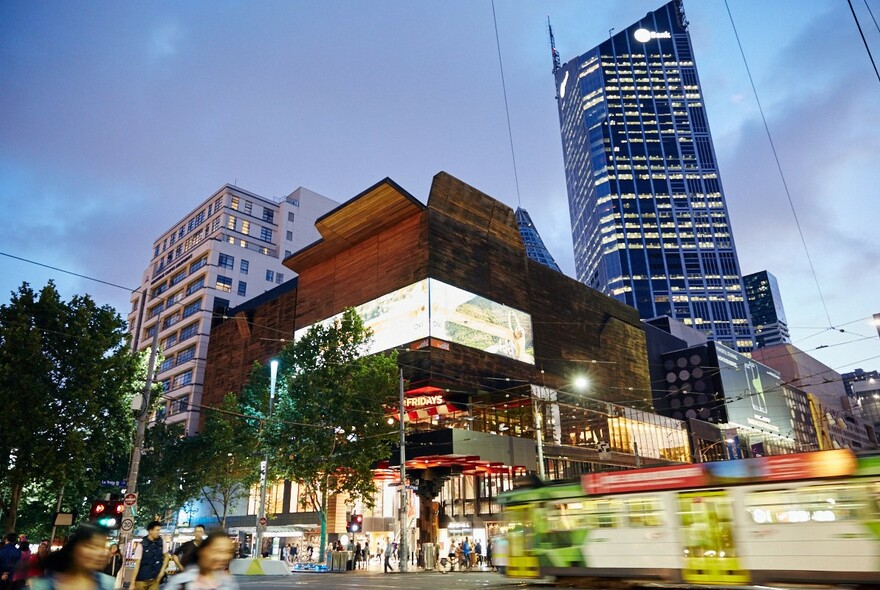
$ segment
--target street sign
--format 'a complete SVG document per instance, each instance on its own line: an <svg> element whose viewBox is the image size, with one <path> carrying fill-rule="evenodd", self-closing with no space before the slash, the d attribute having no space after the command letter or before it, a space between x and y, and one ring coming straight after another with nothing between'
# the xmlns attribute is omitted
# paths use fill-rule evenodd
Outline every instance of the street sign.
<svg viewBox="0 0 880 590"><path fill-rule="evenodd" d="M418 486L412 485L407 485L405 486L407 490L417 490L418 488Z"/></svg>
<svg viewBox="0 0 880 590"><path fill-rule="evenodd" d="M127 516L122 519L120 527L123 532L131 532L134 527L134 517Z"/></svg>
<svg viewBox="0 0 880 590"><path fill-rule="evenodd" d="M266 526L268 521L267 520L265 517L261 517L263 518L260 518L259 523L261 526Z"/></svg>
<svg viewBox="0 0 880 590"><path fill-rule="evenodd" d="M129 493L124 496L124 506L129 507L136 505L138 496L137 493Z"/></svg>
<svg viewBox="0 0 880 590"><path fill-rule="evenodd" d="M100 485L106 487L118 487L122 488L127 487L127 481L123 480L101 480Z"/></svg>

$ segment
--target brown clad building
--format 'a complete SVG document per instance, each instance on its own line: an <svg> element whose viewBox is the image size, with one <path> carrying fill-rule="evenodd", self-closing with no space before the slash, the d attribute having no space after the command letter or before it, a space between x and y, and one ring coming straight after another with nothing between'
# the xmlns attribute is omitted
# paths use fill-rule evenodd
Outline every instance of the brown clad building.
<svg viewBox="0 0 880 590"><path fill-rule="evenodd" d="M375 333L375 352L396 348L407 382L408 438L425 441L407 450L407 471L418 484L424 517L430 505L439 506L441 517L491 521L492 494L508 487L514 474L536 470L535 423L540 415L547 477L568 477L609 464L622 466L690 461L684 423L654 415L644 330L636 310L528 258L512 209L442 171L435 176L426 206L387 178L315 221L321 239L283 261L299 277L229 312L231 317L212 328L202 403L216 406L227 392L240 392L254 361L266 362L298 331L355 306ZM460 475L477 478L467 486L452 486L447 483ZM578 393L573 383L586 376L588 387Z"/></svg>

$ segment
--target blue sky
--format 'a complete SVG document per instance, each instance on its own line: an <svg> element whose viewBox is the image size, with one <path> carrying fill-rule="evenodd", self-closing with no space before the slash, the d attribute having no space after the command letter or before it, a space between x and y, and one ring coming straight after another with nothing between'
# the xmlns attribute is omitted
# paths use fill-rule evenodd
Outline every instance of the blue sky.
<svg viewBox="0 0 880 590"><path fill-rule="evenodd" d="M574 273L563 167L546 26L549 14L563 61L575 57L662 4L640 0L495 1L520 191L516 192L490 1L296 1L80 2L8 0L0 4L0 196L6 221L0 251L136 288L155 237L227 181L267 197L282 196L301 185L343 202L387 175L424 202L433 175L442 169L509 205L526 207L565 273ZM778 277L795 343L835 369L880 368L880 339L867 318L880 310L880 242L876 230L880 214L880 88L846 3L839 0L787 1L729 0L813 262L832 326L821 301L770 149L723 0L690 0L685 6L743 272L768 269ZM0 256L0 301L25 280L37 288L53 277L66 296L81 291L127 312L127 292ZM880 59L880 38L863 1L854 2L871 48ZM866 0L876 16L880 16L878 0Z"/></svg>

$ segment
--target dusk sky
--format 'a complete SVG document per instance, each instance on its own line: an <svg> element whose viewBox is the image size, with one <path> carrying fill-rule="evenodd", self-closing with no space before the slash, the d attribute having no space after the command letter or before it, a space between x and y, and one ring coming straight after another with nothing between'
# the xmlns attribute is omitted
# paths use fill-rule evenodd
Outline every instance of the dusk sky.
<svg viewBox="0 0 880 590"><path fill-rule="evenodd" d="M152 254L152 240L227 182L272 199L303 186L341 202L388 176L424 203L434 174L443 170L513 207L526 207L549 249L567 275L574 275L568 208L546 20L550 16L562 61L571 60L664 3L660 0L495 1L520 190L518 201L490 0L399 1L170 1L126 2L7 0L0 2L0 192L7 229L0 240L0 251L135 289ZM767 270L777 275L795 344L838 371L880 368L880 340L869 316L880 311L880 86L845 0L728 0L828 308L826 316L770 147L723 0L685 0L695 54L743 273ZM0 255L0 303L25 280L37 289L53 278L64 295L87 293L127 314L129 292ZM863 0L853 0L870 48L880 61L880 35ZM880 17L880 0L867 0L876 17Z"/></svg>

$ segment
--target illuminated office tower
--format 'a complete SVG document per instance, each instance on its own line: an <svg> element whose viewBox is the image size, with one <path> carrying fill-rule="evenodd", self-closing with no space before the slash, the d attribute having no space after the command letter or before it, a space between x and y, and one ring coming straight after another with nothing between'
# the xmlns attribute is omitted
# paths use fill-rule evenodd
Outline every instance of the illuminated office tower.
<svg viewBox="0 0 880 590"><path fill-rule="evenodd" d="M577 277L580 281L638 309L643 318L670 316L737 350L748 351L754 344L739 265L682 4L674 0L580 56L562 65L554 46L553 55Z"/></svg>
<svg viewBox="0 0 880 590"><path fill-rule="evenodd" d="M744 276L745 291L754 330L756 346L761 347L782 343L791 343L791 340L780 292L776 277L766 270Z"/></svg>
<svg viewBox="0 0 880 590"><path fill-rule="evenodd" d="M526 249L526 255L531 259L557 271L562 272L542 240L530 216L526 210L518 207L515 212L516 221Z"/></svg>

